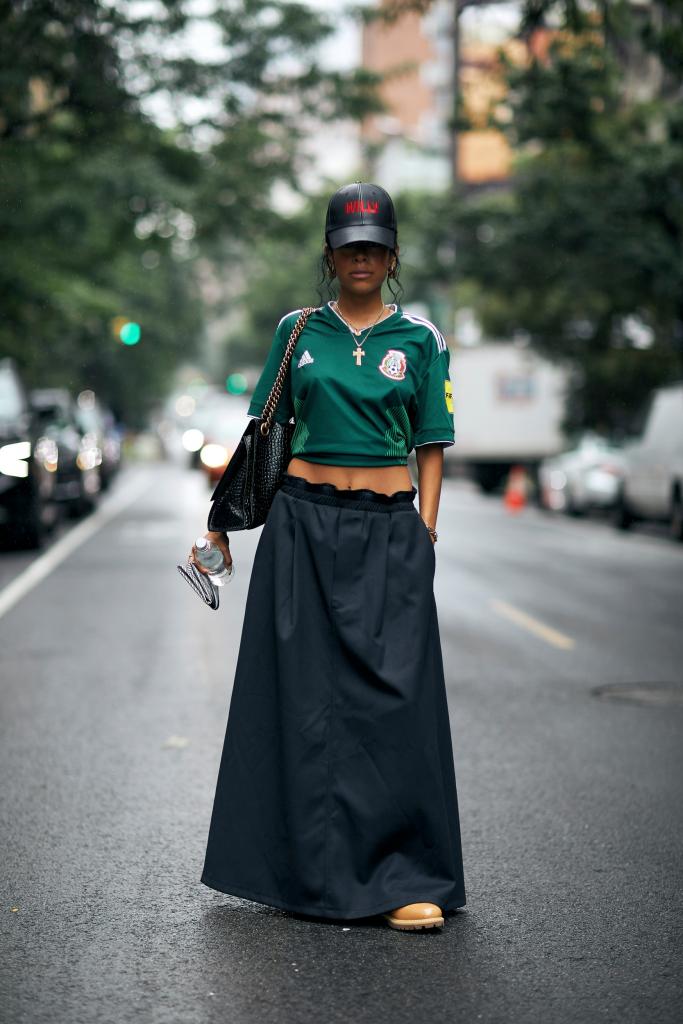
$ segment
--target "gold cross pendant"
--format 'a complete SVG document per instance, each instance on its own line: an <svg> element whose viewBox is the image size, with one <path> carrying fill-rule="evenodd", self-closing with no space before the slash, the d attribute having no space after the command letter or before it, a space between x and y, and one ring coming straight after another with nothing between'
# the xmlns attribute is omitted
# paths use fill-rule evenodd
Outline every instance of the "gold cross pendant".
<svg viewBox="0 0 683 1024"><path fill-rule="evenodd" d="M356 359L356 365L359 366L361 365L361 357L365 355L365 351L358 345L354 351L353 355Z"/></svg>

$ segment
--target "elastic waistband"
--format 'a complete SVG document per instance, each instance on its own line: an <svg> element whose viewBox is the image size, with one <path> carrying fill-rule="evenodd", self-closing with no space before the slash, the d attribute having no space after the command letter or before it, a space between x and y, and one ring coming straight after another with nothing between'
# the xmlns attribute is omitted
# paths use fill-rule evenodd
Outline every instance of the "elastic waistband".
<svg viewBox="0 0 683 1024"><path fill-rule="evenodd" d="M321 504L372 511L389 512L404 509L414 509L414 499L418 490L413 486L410 490L398 491L389 495L366 488L350 489L340 489L330 482L314 483L293 474L284 473L280 489L289 495Z"/></svg>

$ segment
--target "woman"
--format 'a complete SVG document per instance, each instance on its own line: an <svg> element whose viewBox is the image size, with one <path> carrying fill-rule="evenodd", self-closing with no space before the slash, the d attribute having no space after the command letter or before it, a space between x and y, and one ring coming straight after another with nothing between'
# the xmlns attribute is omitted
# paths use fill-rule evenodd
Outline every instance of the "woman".
<svg viewBox="0 0 683 1024"><path fill-rule="evenodd" d="M396 280L400 261L392 198L379 186L357 183L341 188L328 203L323 261L326 278L338 281L339 298L314 310L297 342L274 418L284 422L296 417L290 460L264 525L255 555L201 882L214 889L295 912L341 920L381 914L394 929L409 930L444 926L444 912L465 905L456 787L433 581L444 446L454 444L448 346L435 326L382 301L382 284ZM282 318L248 410L260 416L299 310ZM419 476L419 514L406 458L415 446ZM208 532L231 564L227 535Z"/></svg>

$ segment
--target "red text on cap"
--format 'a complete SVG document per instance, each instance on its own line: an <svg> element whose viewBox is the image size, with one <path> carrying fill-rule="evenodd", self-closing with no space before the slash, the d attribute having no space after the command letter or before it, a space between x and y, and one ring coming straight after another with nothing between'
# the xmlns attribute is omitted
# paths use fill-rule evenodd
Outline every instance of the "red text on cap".
<svg viewBox="0 0 683 1024"><path fill-rule="evenodd" d="M345 214L377 214L379 211L379 202L375 201L373 202L360 200L346 201L345 208Z"/></svg>

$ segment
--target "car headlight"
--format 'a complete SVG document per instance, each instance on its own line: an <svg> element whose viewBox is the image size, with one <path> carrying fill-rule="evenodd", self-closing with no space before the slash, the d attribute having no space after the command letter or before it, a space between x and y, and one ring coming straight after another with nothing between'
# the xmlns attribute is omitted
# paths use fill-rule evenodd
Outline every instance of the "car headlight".
<svg viewBox="0 0 683 1024"><path fill-rule="evenodd" d="M0 446L0 473L10 476L22 478L28 477L29 471L28 460L31 454L31 441L20 441L10 443Z"/></svg>
<svg viewBox="0 0 683 1024"><path fill-rule="evenodd" d="M36 443L35 454L36 459L40 462L48 472L56 472L58 467L58 446L55 440L47 436L41 436Z"/></svg>
<svg viewBox="0 0 683 1024"><path fill-rule="evenodd" d="M226 447L222 445L214 443L208 443L201 448L200 457L203 464L208 468L217 468L226 464L228 460L228 451Z"/></svg>
<svg viewBox="0 0 683 1024"><path fill-rule="evenodd" d="M204 443L204 434L199 428L191 428L183 432L182 437L182 444L186 451L191 452L195 452L199 451Z"/></svg>

